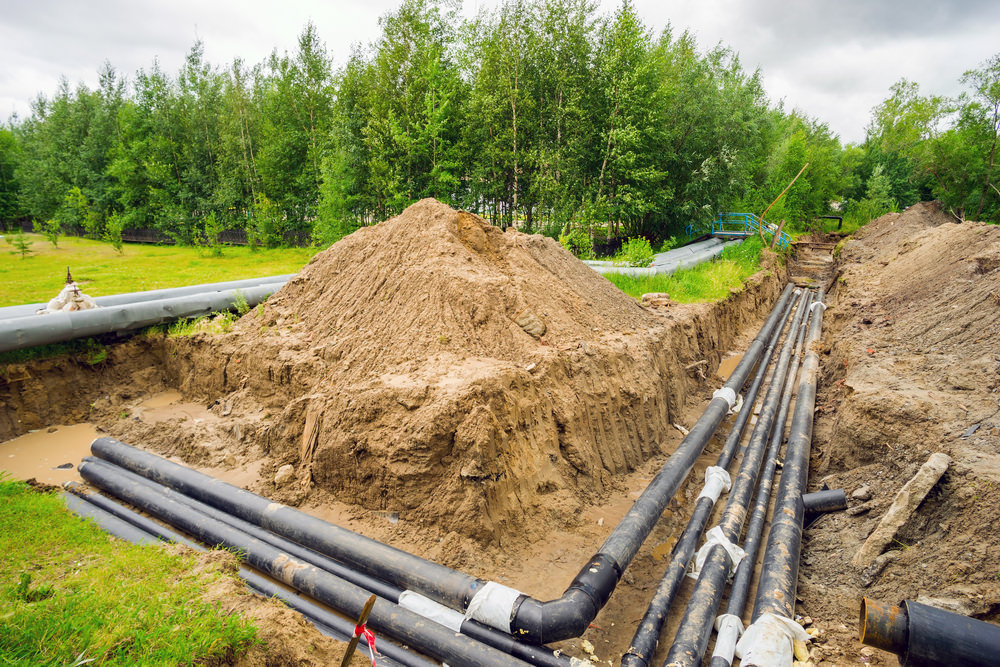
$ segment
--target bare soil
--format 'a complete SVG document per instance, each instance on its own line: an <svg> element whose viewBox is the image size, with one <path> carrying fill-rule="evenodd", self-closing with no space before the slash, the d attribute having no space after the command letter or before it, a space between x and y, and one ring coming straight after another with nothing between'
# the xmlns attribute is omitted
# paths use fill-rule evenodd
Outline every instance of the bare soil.
<svg viewBox="0 0 1000 667"><path fill-rule="evenodd" d="M723 379L710 371L749 343L785 281L783 267L771 265L723 303L648 309L625 296L550 240L497 229L470 215L425 199L396 218L359 232L322 253L264 306L245 315L229 334L138 338L110 349L107 361L96 367L67 358L6 367L0 375L0 440L53 424L91 421L108 433L412 552L548 599L559 595L682 439L675 425L690 426ZM932 203L876 220L838 248L838 273L828 300L810 487L869 488L871 499L850 499L861 511L826 515L805 531L798 611L822 631L813 662L829 664L895 664L895 658L857 644L857 606L863 594L890 602L917 598L992 621L1000 614L1000 548L991 529L1000 492L997 332L1000 328L1000 229L975 223L955 224ZM666 564L666 557L701 485L697 480L669 508L586 636L601 662L616 662L625 649ZM954 457L951 468L899 534L881 572L861 573L849 563L908 478L936 450ZM722 445L723 427L691 477L697 479ZM278 484L274 475L286 464L294 473ZM562 647L584 658L579 640Z"/></svg>

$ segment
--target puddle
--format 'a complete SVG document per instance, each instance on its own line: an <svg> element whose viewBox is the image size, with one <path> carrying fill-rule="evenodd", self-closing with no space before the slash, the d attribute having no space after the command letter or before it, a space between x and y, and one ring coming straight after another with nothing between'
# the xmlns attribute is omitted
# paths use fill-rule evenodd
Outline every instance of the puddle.
<svg viewBox="0 0 1000 667"><path fill-rule="evenodd" d="M60 485L66 481L82 481L77 469L82 458L90 455L90 443L99 436L95 427L87 422L70 426L54 426L47 429L40 429L0 444L0 469L7 471L16 479L25 480L32 478L47 484ZM58 466L70 462L73 467L69 469L54 469Z"/></svg>
<svg viewBox="0 0 1000 667"><path fill-rule="evenodd" d="M676 539L672 539L655 546L652 550L653 557L658 560L663 560L671 554L676 543Z"/></svg>
<svg viewBox="0 0 1000 667"><path fill-rule="evenodd" d="M157 423L177 419L196 421L217 421L218 417L201 404L182 402L182 396L177 390L168 390L156 394L143 401L130 410L129 416L140 420L146 423Z"/></svg>
<svg viewBox="0 0 1000 667"><path fill-rule="evenodd" d="M717 371L717 374L722 377L728 379L739 363L743 359L743 354L737 354L726 358L722 360Z"/></svg>

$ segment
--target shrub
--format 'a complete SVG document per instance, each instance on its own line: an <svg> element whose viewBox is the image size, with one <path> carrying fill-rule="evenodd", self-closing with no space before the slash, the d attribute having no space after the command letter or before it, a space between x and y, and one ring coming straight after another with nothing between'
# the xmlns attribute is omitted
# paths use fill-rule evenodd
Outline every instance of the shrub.
<svg viewBox="0 0 1000 667"><path fill-rule="evenodd" d="M578 228L571 230L567 228L563 228L563 232L559 237L560 244L580 259L590 259L593 254L593 244L588 233L584 229Z"/></svg>
<svg viewBox="0 0 1000 667"><path fill-rule="evenodd" d="M653 262L654 254L651 245L647 239L640 237L631 238L624 244L616 257L616 261L634 267L647 267Z"/></svg>

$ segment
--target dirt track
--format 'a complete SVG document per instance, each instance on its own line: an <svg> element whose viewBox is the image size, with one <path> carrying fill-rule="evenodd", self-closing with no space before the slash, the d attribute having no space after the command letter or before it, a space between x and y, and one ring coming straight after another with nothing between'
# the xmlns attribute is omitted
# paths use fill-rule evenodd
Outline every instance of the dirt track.
<svg viewBox="0 0 1000 667"><path fill-rule="evenodd" d="M710 373L728 351L739 351L754 334L784 281L780 267L764 271L723 304L642 309L552 244L489 228L428 204L426 210L375 230L382 247L357 268L343 262L363 246L323 254L262 311L248 313L230 335L184 339L138 339L112 350L107 364L95 369L64 359L8 369L0 386L0 440L48 424L90 420L118 438L149 448L399 547L548 599L560 594L682 437L672 424L690 426L722 379ZM867 512L825 516L805 532L799 611L824 632L815 657L833 664L896 663L884 654L861 649L855 638L857 603L863 593L890 602L922 595L991 621L1000 609L1000 548L990 532L1000 491L997 336L1000 325L1000 229L974 223L954 224L932 204L875 221L839 250L840 276L829 298L810 487L870 488ZM643 547L610 602L586 634L601 662L618 662L664 568L672 539L685 520L699 483L681 492ZM946 476L898 536L887 566L866 586L849 561L905 481L936 450L956 459ZM548 325L541 339L511 325L514 317L528 308ZM415 272L397 278L389 263L416 256ZM692 477L713 461L726 432L721 429ZM292 480L275 485L275 472L292 463ZM566 651L584 658L578 639L564 643ZM150 396L169 396L159 407Z"/></svg>

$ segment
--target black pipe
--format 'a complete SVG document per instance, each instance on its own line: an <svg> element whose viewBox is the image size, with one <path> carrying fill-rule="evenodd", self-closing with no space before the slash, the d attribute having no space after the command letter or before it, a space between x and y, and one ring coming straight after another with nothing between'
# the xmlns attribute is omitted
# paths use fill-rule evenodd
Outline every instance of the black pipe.
<svg viewBox="0 0 1000 667"><path fill-rule="evenodd" d="M621 661L622 667L647 667L655 651L662 628L690 561L715 506L715 501L706 496L700 496L685 528L672 550L669 564ZM772 356L786 322L794 309L794 302L789 302L783 313L781 321L771 337L767 348L759 363L754 379L746 394L743 408L739 412L715 465L724 469L728 468L744 432Z"/></svg>
<svg viewBox="0 0 1000 667"><path fill-rule="evenodd" d="M108 438L98 438L92 445L93 454L313 549L383 581L421 593L452 608L464 610L486 582L323 521ZM525 595L518 596L512 606L509 624L499 623L496 628L531 643L540 644L579 636L585 631L609 597L621 575L669 502L729 409L729 400L716 396L678 448L594 557L584 566L560 599L542 603ZM788 284L760 332L724 387L737 393L757 361L794 288Z"/></svg>
<svg viewBox="0 0 1000 667"><path fill-rule="evenodd" d="M772 429L784 427L775 423L797 337L796 333L806 311L809 292L803 292L795 318L784 343L762 408L731 490L719 525L725 538L734 545L738 543L763 464ZM727 579L731 571L729 553L720 545L716 544L709 549L666 660L667 665L692 667L700 664L708 642Z"/></svg>
<svg viewBox="0 0 1000 667"><path fill-rule="evenodd" d="M134 483L148 486L174 500L246 534L255 539L265 542L305 563L315 566L392 602L398 604L403 591L399 588L353 570L324 556L242 520L231 516L202 503L122 468L115 469L122 478ZM481 642L510 654L538 667L570 667L575 659L561 653L556 653L547 647L524 644L506 634L471 619L460 620L460 632ZM110 504L109 511L114 512L114 506L122 507L117 503L97 494L92 494L95 498L88 498L97 505ZM155 534L160 525L140 515L135 515L138 521L146 522L141 527ZM84 457L83 462L107 463L92 457ZM82 487L76 485L69 489L76 493L83 492ZM460 619L461 613L453 610L449 610Z"/></svg>
<svg viewBox="0 0 1000 667"><path fill-rule="evenodd" d="M862 643L899 655L901 667L949 667L956 664L965 667L987 667L996 665L1000 654L1000 626L911 601L904 601L898 606L890 606L865 598L861 603L859 637Z"/></svg>
<svg viewBox="0 0 1000 667"><path fill-rule="evenodd" d="M813 516L831 512L846 510L848 505L846 495L844 489L825 489L819 491L803 494L802 499L804 512L806 516Z"/></svg>
<svg viewBox="0 0 1000 667"><path fill-rule="evenodd" d="M561 598L545 603L525 597L516 605L511 626L516 635L534 643L542 643L580 636L606 602L621 576L660 517L667 504L687 477L696 460L732 406L725 398L715 396L688 434L609 536L590 562L582 569ZM723 387L734 394L740 391L749 373L757 363L792 293L793 286L787 285L764 325Z"/></svg>
<svg viewBox="0 0 1000 667"><path fill-rule="evenodd" d="M351 617L357 617L370 594L365 590L316 567L294 559L267 543L252 538L223 523L199 513L146 485L139 484L120 475L112 465L98 461L84 461L79 468L80 475L89 482L185 531L203 542L221 545L242 555L247 563L260 570ZM473 640L379 597L368 620L373 629L454 666L491 665L497 667L508 665L528 665L523 661Z"/></svg>
<svg viewBox="0 0 1000 667"><path fill-rule="evenodd" d="M772 519L754 605L753 621L766 613L793 619L804 512L802 497L807 481L819 360L818 347L822 331L823 301L824 294L822 288L818 293L813 309L795 407L778 490L776 495Z"/></svg>
<svg viewBox="0 0 1000 667"><path fill-rule="evenodd" d="M801 360L801 349L808 322L803 321L795 335L796 339L794 357L787 377L779 411L772 434L761 478L759 482L752 516L746 532L743 548L747 556L738 566L733 579L725 614L742 618L747 601L754 568L760 548L763 531L767 517L777 460L784 438L784 429L795 387L795 381ZM715 650L710 667L731 667L733 656L732 650L738 637L738 628L720 627ZM728 633L723 642L723 632Z"/></svg>
<svg viewBox="0 0 1000 667"><path fill-rule="evenodd" d="M158 544L162 541L182 544L198 551L208 551L205 547L127 508L113 500L73 482L67 482L64 487L68 493L63 494L64 502L73 507L73 512L92 518L105 531L137 544ZM340 617L305 599L290 593L273 582L241 566L238 575L253 589L269 597L276 597L288 606L302 614L324 634L340 641L348 641L354 632L354 623ZM377 664L382 667L436 667L435 663L384 639L378 645ZM122 524L128 527L122 531Z"/></svg>

